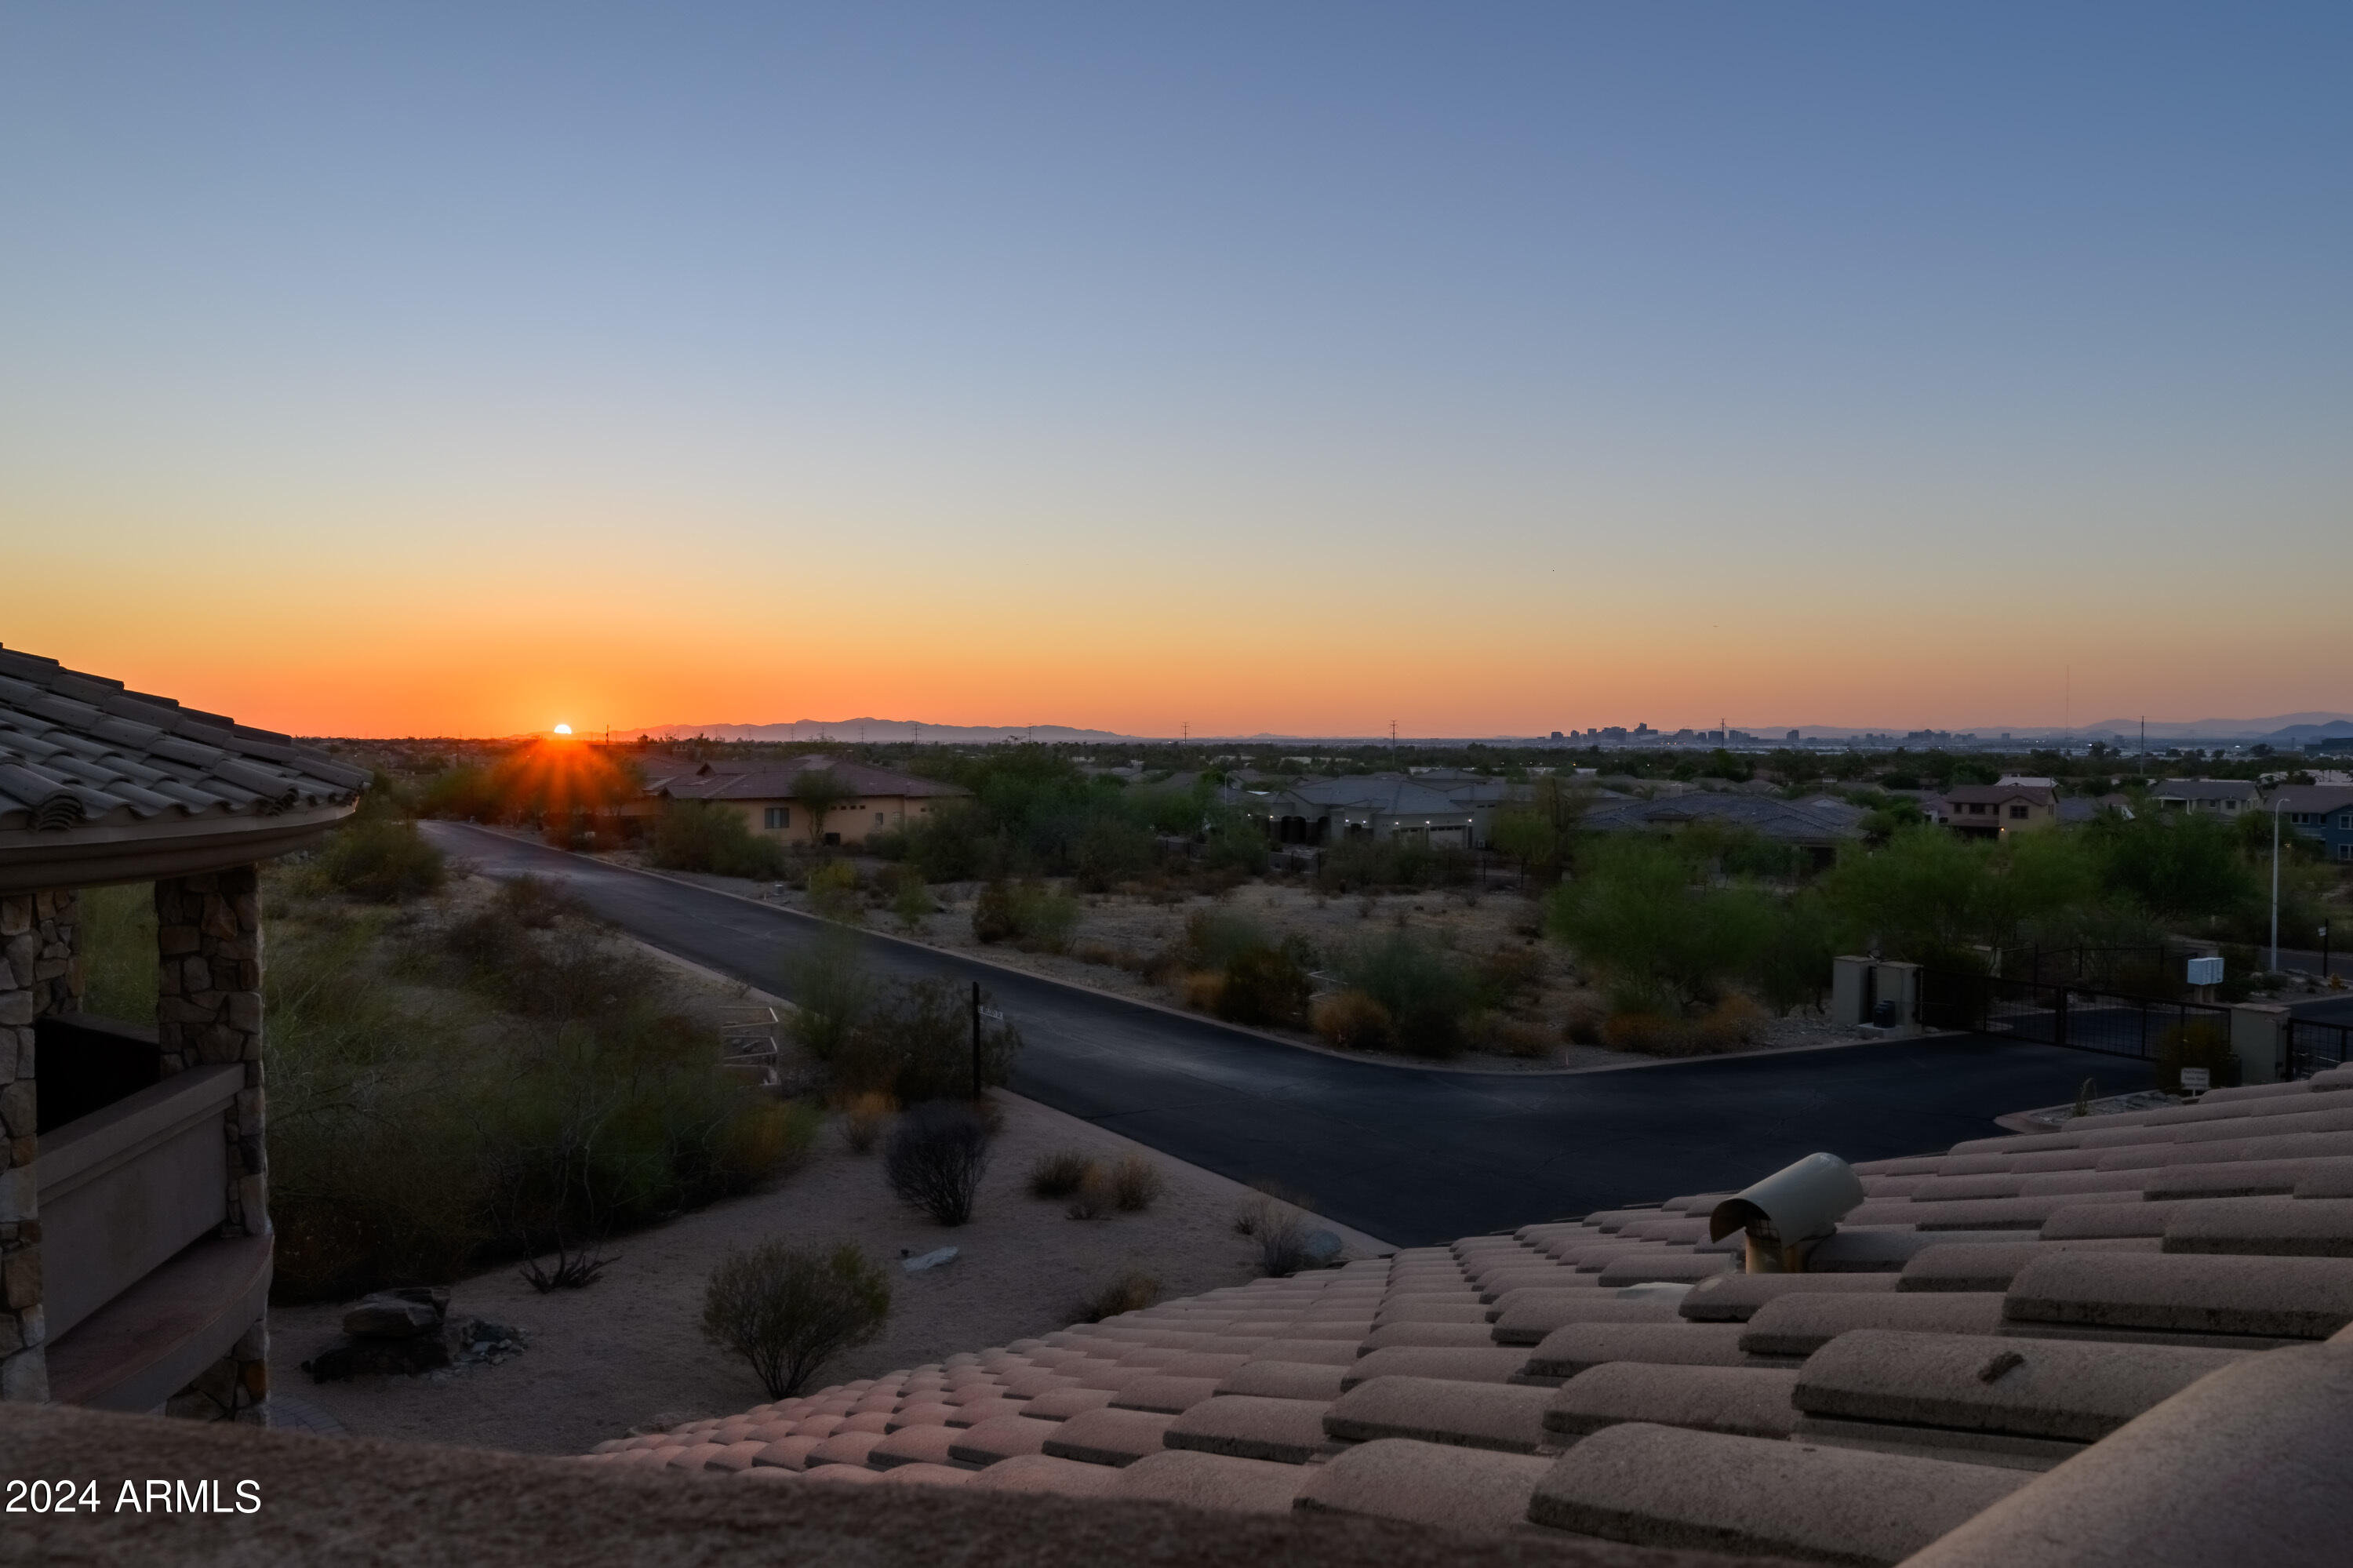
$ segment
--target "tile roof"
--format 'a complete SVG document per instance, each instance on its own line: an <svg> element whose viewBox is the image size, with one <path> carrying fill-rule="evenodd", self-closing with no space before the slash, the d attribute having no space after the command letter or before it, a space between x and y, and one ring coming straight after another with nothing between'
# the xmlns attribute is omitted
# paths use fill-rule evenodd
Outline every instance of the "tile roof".
<svg viewBox="0 0 2353 1568"><path fill-rule="evenodd" d="M2184 1563L2211 1560L2110 1503L2118 1495L2252 1518L2245 1562L2336 1562L2353 1481L2353 1068L2297 1083L2212 1092L2199 1103L2075 1118L2052 1132L1968 1139L1946 1153L1856 1166L1865 1198L1797 1274L1741 1274L1738 1234L1711 1243L1704 1217L1723 1194L1695 1194L1232 1287L658 1434L606 1443L587 1462L807 1479L845 1466L879 1479L920 1464L934 1484L1180 1501L1227 1512L1334 1511L1488 1532L1855 1563ZM955 1436L943 1389L1008 1414ZM902 1436L837 1436L849 1411L888 1411ZM2267 1403L2285 1398L2284 1434L2271 1435ZM2134 1543L2120 1554L2086 1520ZM2268 1472L2241 1451L2279 1456Z"/></svg>
<svg viewBox="0 0 2353 1568"><path fill-rule="evenodd" d="M69 842L76 833L102 829L115 839L151 824L162 829L200 818L271 818L307 808L349 804L370 776L279 733L256 728L164 698L129 691L121 683L65 669L54 661L0 648L0 833L23 830Z"/></svg>
<svg viewBox="0 0 2353 1568"><path fill-rule="evenodd" d="M1732 793L1694 792L1647 800L1605 800L1590 808L1586 814L1587 826L1604 831L1641 831L1705 820L1749 829L1765 837L1796 842L1827 842L1861 838L1863 810L1847 802L1823 798L1795 801Z"/></svg>

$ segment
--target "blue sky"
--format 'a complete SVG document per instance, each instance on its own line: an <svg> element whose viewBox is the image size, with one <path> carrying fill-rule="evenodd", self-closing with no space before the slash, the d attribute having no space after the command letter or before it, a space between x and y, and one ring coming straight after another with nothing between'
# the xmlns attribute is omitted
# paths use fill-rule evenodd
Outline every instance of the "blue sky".
<svg viewBox="0 0 2353 1568"><path fill-rule="evenodd" d="M142 630L196 583L247 599L248 653L192 675L306 727L517 726L547 703L605 703L647 722L882 710L944 721L1363 731L1405 707L1409 726L1463 734L1611 722L2055 723L2053 665L2072 670L2076 711L2211 714L2343 706L2353 156L2353 12L2325 6L33 6L0 16L0 523L61 586L0 619L0 639L132 678L187 659ZM1409 633L1409 667L1362 674L1368 624ZM288 651L349 645L293 681Z"/></svg>

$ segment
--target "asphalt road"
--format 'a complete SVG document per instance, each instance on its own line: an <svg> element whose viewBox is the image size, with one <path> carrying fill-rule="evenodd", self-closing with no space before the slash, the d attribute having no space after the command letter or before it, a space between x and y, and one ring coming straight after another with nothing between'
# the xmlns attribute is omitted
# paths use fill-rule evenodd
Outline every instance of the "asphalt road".
<svg viewBox="0 0 2353 1568"><path fill-rule="evenodd" d="M1380 1238L1414 1245L1678 1193L1736 1188L1820 1149L1856 1160L1940 1150L1959 1139L1995 1134L1994 1115L2071 1099L2086 1075L2106 1095L2147 1086L2147 1067L2128 1061L1980 1035L1704 1060L1599 1073L1521 1075L1435 1071L1323 1055L1181 1015L884 939L859 938L877 974L980 979L1025 1036L1015 1091L1240 1181L1271 1176L1312 1197L1320 1212ZM427 824L434 841L497 876L527 872L566 881L595 911L650 945L769 991L788 996L787 955L806 951L825 927L814 919L454 823Z"/></svg>

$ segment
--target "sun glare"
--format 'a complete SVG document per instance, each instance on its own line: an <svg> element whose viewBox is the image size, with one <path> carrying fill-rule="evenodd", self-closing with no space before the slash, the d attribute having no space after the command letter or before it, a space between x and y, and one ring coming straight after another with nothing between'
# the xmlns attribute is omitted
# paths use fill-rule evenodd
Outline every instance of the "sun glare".
<svg viewBox="0 0 2353 1568"><path fill-rule="evenodd" d="M554 734L560 736L571 736L573 732L572 728L568 724L559 723L554 726Z"/></svg>

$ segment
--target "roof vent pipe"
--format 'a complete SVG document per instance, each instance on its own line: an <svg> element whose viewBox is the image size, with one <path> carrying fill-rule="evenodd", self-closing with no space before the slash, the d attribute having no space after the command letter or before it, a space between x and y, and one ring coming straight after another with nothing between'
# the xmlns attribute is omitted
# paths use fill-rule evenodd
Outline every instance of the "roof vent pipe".
<svg viewBox="0 0 2353 1568"><path fill-rule="evenodd" d="M1710 1240L1720 1240L1738 1229L1746 1232L1746 1272L1802 1272L1812 1245L1835 1232L1838 1221L1863 1201L1866 1193L1859 1178L1845 1161L1830 1153L1816 1153L1790 1165L1718 1203L1710 1213Z"/></svg>

